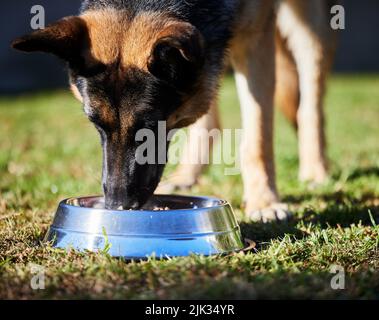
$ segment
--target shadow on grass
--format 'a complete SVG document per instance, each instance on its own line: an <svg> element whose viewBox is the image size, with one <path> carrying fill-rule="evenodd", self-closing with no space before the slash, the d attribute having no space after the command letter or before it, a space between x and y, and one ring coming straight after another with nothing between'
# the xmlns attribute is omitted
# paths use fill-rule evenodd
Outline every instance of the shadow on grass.
<svg viewBox="0 0 379 320"><path fill-rule="evenodd" d="M250 239L254 241L259 245L269 242L276 239L282 238L284 235L289 234L294 236L298 238L302 238L306 235L296 227L297 223L297 220L292 220L286 223L269 222L271 223L260 223L250 222L252 223L244 222L240 223L241 231L244 238Z"/></svg>
<svg viewBox="0 0 379 320"><path fill-rule="evenodd" d="M351 181L364 177L372 176L379 177L379 167L369 167L365 168L359 168L355 170L348 176L347 181Z"/></svg>
<svg viewBox="0 0 379 320"><path fill-rule="evenodd" d="M310 224L320 227L321 229L341 227L344 228L354 225L361 224L364 226L371 226L374 224L379 224L379 205L369 205L368 203L375 203L379 197L368 192L358 199L351 198L348 194L341 192L336 193L317 195L306 194L299 196L288 196L284 198L284 201L291 204L301 204L302 202L317 198L330 204L323 210L318 210L314 208L308 208L296 215L288 222L254 223L241 222L240 226L244 237L255 241L260 244L269 242L270 240L279 239L283 237L287 234L295 237L299 239L306 237L308 235L300 230L298 224L302 221L305 225Z"/></svg>
<svg viewBox="0 0 379 320"><path fill-rule="evenodd" d="M314 200L330 203L336 204L340 204L344 205L348 204L352 205L357 206L370 202L379 201L379 197L373 193L367 192L363 194L358 198L356 198L347 193L340 191L336 192L319 194L309 193L305 193L301 195L292 196L288 195L283 198L283 202L290 204L301 204L307 201Z"/></svg>
<svg viewBox="0 0 379 320"><path fill-rule="evenodd" d="M379 274L366 270L362 270L352 274L347 274L345 280L348 285L345 290L332 290L331 283L333 275L326 267L326 271L316 271L300 272L296 273L284 271L278 271L267 273L261 273L251 276L238 275L233 277L216 279L210 277L198 279L195 283L181 285L180 287L170 288L168 295L162 298L167 299L216 299L239 300L262 299L266 300L277 299L349 299L357 298L372 299L377 299L379 295L376 287L371 283L376 283L379 279Z"/></svg>

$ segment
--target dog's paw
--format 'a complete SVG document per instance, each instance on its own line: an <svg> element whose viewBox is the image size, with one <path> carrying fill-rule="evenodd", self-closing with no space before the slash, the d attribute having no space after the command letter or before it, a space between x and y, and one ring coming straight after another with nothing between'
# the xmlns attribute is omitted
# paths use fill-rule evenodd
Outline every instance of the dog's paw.
<svg viewBox="0 0 379 320"><path fill-rule="evenodd" d="M248 218L249 218L254 222L259 222L266 223L278 221L288 221L292 215L288 208L288 205L281 203L276 203L266 208L257 210L253 210L247 211Z"/></svg>
<svg viewBox="0 0 379 320"><path fill-rule="evenodd" d="M323 184L327 181L328 177L328 173L326 167L326 166L321 163L317 164L313 164L309 166L304 166L300 168L299 175L299 179L300 181L309 183L312 185L319 185Z"/></svg>

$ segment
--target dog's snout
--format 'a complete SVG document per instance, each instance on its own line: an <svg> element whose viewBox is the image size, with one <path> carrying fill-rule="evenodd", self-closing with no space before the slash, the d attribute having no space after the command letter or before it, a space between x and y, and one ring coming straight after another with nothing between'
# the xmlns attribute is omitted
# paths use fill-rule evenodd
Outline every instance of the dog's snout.
<svg viewBox="0 0 379 320"><path fill-rule="evenodd" d="M127 192L126 188L118 186L114 188L112 186L108 187L105 184L104 188L105 200L105 208L112 210L126 210L131 209L135 210L140 208L141 204L130 192Z"/></svg>
<svg viewBox="0 0 379 320"><path fill-rule="evenodd" d="M107 136L103 138L103 172L102 176L103 190L105 198L105 205L107 209L117 210L121 208L126 210L130 209L137 210L141 208L149 199L153 194L158 184L163 173L164 165L158 163L154 164L144 163L137 155L139 146L137 142L128 140L119 132L116 138L112 136ZM155 146L154 150L159 149Z"/></svg>

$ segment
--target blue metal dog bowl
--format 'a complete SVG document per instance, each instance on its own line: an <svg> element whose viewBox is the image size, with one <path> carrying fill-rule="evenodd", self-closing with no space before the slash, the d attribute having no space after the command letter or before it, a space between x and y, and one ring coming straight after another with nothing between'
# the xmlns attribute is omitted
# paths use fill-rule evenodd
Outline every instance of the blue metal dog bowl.
<svg viewBox="0 0 379 320"><path fill-rule="evenodd" d="M53 222L45 238L45 242L51 242L54 248L71 248L81 251L97 251L107 249L108 254L115 257L122 257L126 259L145 259L152 256L159 258L187 256L193 254L206 255L224 254L242 250L244 247L239 226L230 205L225 201L213 198L166 195L154 195L141 211L128 211L104 210L104 199L100 197L88 197L67 199L60 203Z"/></svg>

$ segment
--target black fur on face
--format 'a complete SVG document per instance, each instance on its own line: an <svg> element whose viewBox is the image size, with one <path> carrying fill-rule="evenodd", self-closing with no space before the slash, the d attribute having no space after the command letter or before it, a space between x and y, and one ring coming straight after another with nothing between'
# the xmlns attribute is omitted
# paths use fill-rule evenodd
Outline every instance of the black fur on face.
<svg viewBox="0 0 379 320"><path fill-rule="evenodd" d="M164 168L164 164L159 164L158 153L158 121L166 121L171 114L182 104L183 94L167 82L159 79L147 72L131 67L121 72L116 65L108 66L106 70L92 77L85 78L72 72L71 78L78 88L83 98L84 108L89 119L95 126L100 134L103 151L103 189L106 201L106 207L110 209L124 208L139 209L153 193L161 178ZM137 142L135 138L137 133L141 129L150 129L156 138L155 153L155 164L138 164L136 156L137 148L144 142Z"/></svg>

